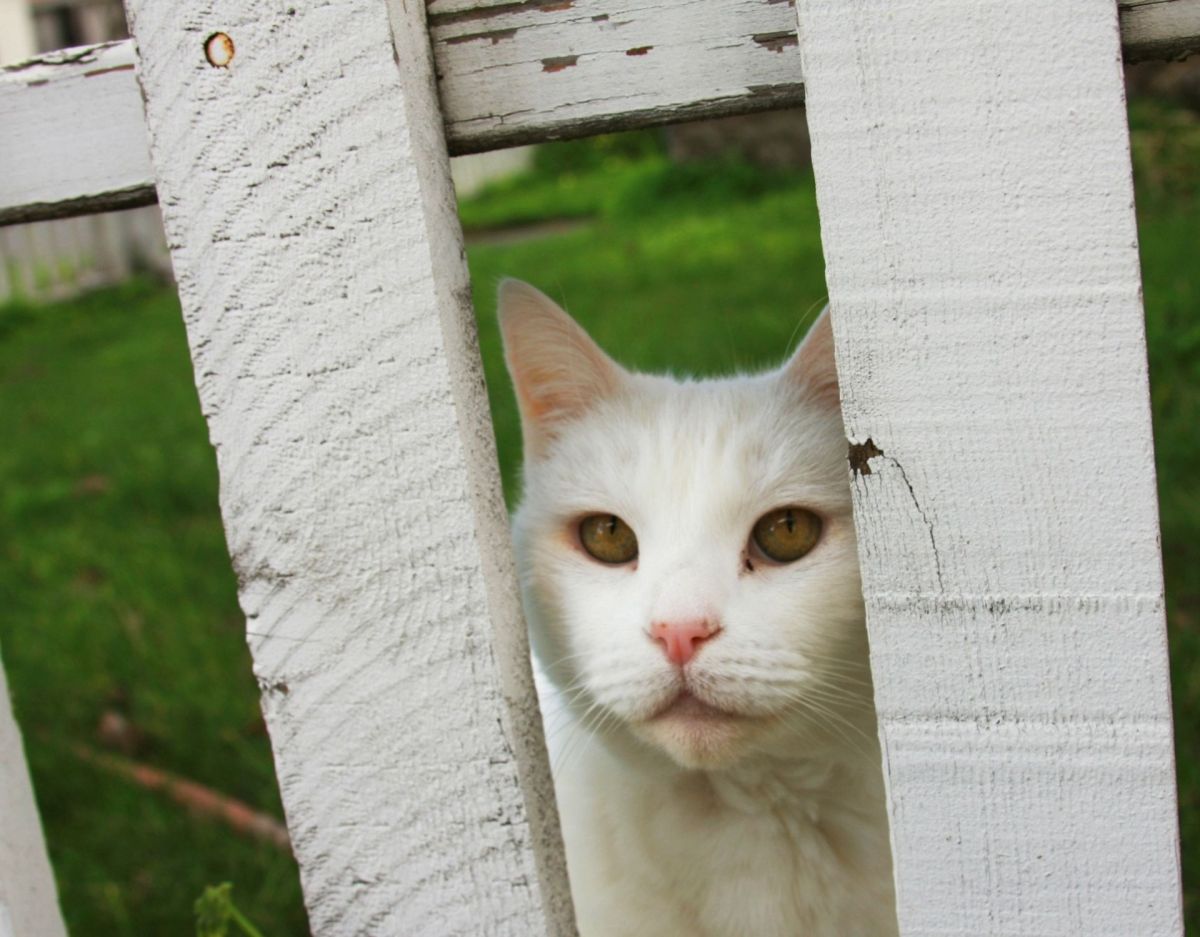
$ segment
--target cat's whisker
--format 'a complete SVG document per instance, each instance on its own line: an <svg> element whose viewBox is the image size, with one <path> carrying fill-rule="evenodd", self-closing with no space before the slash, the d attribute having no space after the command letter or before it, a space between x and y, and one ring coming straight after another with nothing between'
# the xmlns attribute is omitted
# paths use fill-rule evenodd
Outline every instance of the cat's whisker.
<svg viewBox="0 0 1200 937"><path fill-rule="evenodd" d="M819 697L814 698L812 694L793 696L790 707L784 711L795 712L809 712L819 714L829 722L829 728L834 729L848 744L852 744L860 754L867 756L869 752L857 746L839 727L843 727L867 742L869 747L875 744L875 740L862 729L829 705L831 701Z"/></svg>
<svg viewBox="0 0 1200 937"><path fill-rule="evenodd" d="M796 715L806 718L816 726L833 732L853 751L865 759L872 758L870 749L873 740L857 726L821 704L811 700L796 703L785 712L791 715ZM847 734L845 729L849 729L867 743L866 748L861 742Z"/></svg>
<svg viewBox="0 0 1200 937"><path fill-rule="evenodd" d="M610 721L616 721L616 716L612 712L601 707L599 721L589 724L599 704L594 703L573 726L578 731L568 738L561 756L552 768L552 773L557 774L565 772L571 761L571 755L580 756L587 744L597 737Z"/></svg>

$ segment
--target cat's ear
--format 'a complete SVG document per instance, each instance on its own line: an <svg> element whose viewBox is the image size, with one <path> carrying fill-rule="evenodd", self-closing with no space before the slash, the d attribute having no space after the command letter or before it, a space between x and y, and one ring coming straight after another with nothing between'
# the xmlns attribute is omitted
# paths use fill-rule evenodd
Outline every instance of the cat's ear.
<svg viewBox="0 0 1200 937"><path fill-rule="evenodd" d="M817 399L834 407L839 406L839 395L834 350L834 342L829 310L827 305L811 327L801 344L783 369L785 377L811 390Z"/></svg>
<svg viewBox="0 0 1200 937"><path fill-rule="evenodd" d="M616 393L627 376L625 371L605 354L576 322L552 300L530 285L515 279L505 279L499 286L498 315L508 369L514 384L520 411L526 454L540 456L563 424L579 417L596 402Z"/></svg>

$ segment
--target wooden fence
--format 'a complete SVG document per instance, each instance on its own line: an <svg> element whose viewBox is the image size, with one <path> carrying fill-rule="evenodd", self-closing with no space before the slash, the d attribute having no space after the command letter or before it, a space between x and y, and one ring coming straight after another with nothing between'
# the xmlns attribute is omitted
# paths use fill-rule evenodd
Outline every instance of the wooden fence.
<svg viewBox="0 0 1200 937"><path fill-rule="evenodd" d="M317 934L567 935L575 931L513 573L447 154L806 101L833 313L904 935L1181 935L1171 723L1141 300L1120 59L1200 49L1200 0L927 0L662 0L650 5L614 0L327 0L128 0L133 42L65 51L0 79L0 222L32 220L159 201L168 234L203 407L220 468L224 520L311 921ZM0 719L0 927L25 936L62 932L15 733Z"/></svg>

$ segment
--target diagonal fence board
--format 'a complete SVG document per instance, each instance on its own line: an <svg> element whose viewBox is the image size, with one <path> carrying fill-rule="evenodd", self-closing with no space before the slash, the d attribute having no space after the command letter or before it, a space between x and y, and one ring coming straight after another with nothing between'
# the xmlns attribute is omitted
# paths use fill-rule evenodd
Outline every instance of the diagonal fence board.
<svg viewBox="0 0 1200 937"><path fill-rule="evenodd" d="M450 152L467 153L522 144L801 104L804 95L793 10L785 0L515 0L429 0L429 29ZM0 126L11 128L14 142L0 148L0 225L152 203L154 193L135 78L133 45L128 42L52 54L29 65L0 70ZM1171 58L1200 50L1200 0L1120 0L1122 35L1126 59Z"/></svg>
<svg viewBox="0 0 1200 937"><path fill-rule="evenodd" d="M0 936L11 937L28 934L40 937L67 937L58 904L56 886L47 854L25 759L20 732L12 716L6 679L0 665Z"/></svg>
<svg viewBox="0 0 1200 937"><path fill-rule="evenodd" d="M130 0L126 7L143 62L140 73L159 192L201 398L220 470L222 511L310 920L316 934L563 935L575 933L552 791L536 711L470 304L470 295L421 6L367 0L265 6L252 0ZM232 40L233 60L218 68L206 59L207 40L219 31Z"/></svg>
<svg viewBox="0 0 1200 937"><path fill-rule="evenodd" d="M1167 937L1182 934L1171 719L1142 309L1116 6L1089 0L984 0L980 3L800 0L798 7L819 207L850 457L881 739L884 751L903 937L970 934Z"/></svg>

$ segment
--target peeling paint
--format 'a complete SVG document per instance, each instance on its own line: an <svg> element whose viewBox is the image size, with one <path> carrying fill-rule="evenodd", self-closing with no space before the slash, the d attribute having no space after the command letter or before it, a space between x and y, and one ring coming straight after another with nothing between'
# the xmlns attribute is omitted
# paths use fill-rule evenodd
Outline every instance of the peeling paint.
<svg viewBox="0 0 1200 937"><path fill-rule="evenodd" d="M884 452L875 445L872 439L868 438L864 443L849 443L848 460L854 477L873 474L869 463L870 459L883 456Z"/></svg>
<svg viewBox="0 0 1200 937"><path fill-rule="evenodd" d="M99 53L120 44L120 40L76 49L71 49L48 53L22 62L0 68L0 73L9 74L40 66L61 66L94 61Z"/></svg>
<svg viewBox="0 0 1200 937"><path fill-rule="evenodd" d="M492 45L497 45L500 41L514 38L520 27L487 31L451 37L445 40L446 45L455 45L480 40L490 40Z"/></svg>
<svg viewBox="0 0 1200 937"><path fill-rule="evenodd" d="M769 98L781 100L793 100L797 102L802 102L804 98L804 84L800 82L784 83L747 86L747 91L751 97L760 98Z"/></svg>
<svg viewBox="0 0 1200 937"><path fill-rule="evenodd" d="M794 31L782 31L780 32L766 33L753 35L752 38L755 43L773 52L782 53L785 49L798 46L798 37Z"/></svg>
<svg viewBox="0 0 1200 937"><path fill-rule="evenodd" d="M84 78L95 77L115 72L130 71L135 70L135 65L131 63L88 71L83 74Z"/></svg>
<svg viewBox="0 0 1200 937"><path fill-rule="evenodd" d="M456 23L482 20L524 12L541 12L546 13L567 11L573 7L574 0L521 0L515 2L445 13L429 12L427 22L431 29Z"/></svg>
<svg viewBox="0 0 1200 937"><path fill-rule="evenodd" d="M567 68L575 66L578 60L578 55L563 56L546 58L541 60L544 72L551 73L561 71Z"/></svg>
<svg viewBox="0 0 1200 937"><path fill-rule="evenodd" d="M645 55L655 47L651 45L631 48L626 50L625 54L628 56L641 56Z"/></svg>

